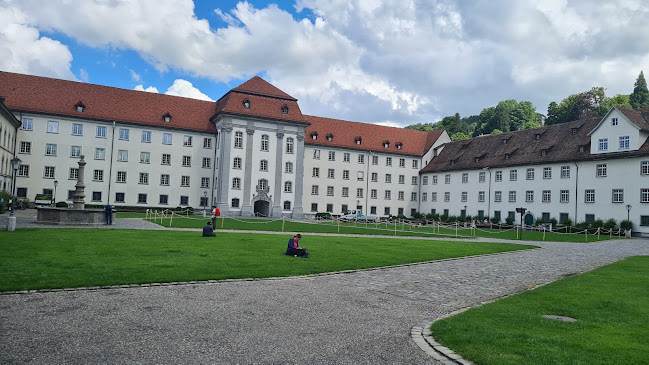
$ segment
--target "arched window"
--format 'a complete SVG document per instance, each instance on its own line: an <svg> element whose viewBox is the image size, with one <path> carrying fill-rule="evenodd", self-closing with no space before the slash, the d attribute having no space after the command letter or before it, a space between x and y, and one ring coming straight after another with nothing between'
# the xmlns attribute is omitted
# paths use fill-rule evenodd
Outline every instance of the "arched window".
<svg viewBox="0 0 649 365"><path fill-rule="evenodd" d="M235 133L234 148L242 148L243 142L243 132L239 131L238 131L236 132Z"/></svg>
<svg viewBox="0 0 649 365"><path fill-rule="evenodd" d="M245 99L243 102L243 105L244 109L250 109L250 101L249 99Z"/></svg>
<svg viewBox="0 0 649 365"><path fill-rule="evenodd" d="M284 201L283 208L285 210L290 210L291 208L291 202L289 201Z"/></svg>
<svg viewBox="0 0 649 365"><path fill-rule="evenodd" d="M292 182L288 181L287 180L284 184L284 192L289 193L293 192L292 191Z"/></svg>
<svg viewBox="0 0 649 365"><path fill-rule="evenodd" d="M268 180L264 179L259 179L258 182L258 189L261 190L266 190L268 187Z"/></svg>
<svg viewBox="0 0 649 365"><path fill-rule="evenodd" d="M240 189L241 187L241 182L240 178L236 177L232 179L232 189Z"/></svg>
<svg viewBox="0 0 649 365"><path fill-rule="evenodd" d="M285 173L293 173L293 163L291 162L286 162L285 167Z"/></svg>
<svg viewBox="0 0 649 365"><path fill-rule="evenodd" d="M292 154L293 152L294 154L294 139L289 137L286 141L286 153Z"/></svg>
<svg viewBox="0 0 649 365"><path fill-rule="evenodd" d="M233 168L236 169L241 169L242 167L242 159L239 157L235 157L233 161Z"/></svg>
<svg viewBox="0 0 649 365"><path fill-rule="evenodd" d="M288 114L289 109L287 105L283 105L281 109L283 115L284 114Z"/></svg>
<svg viewBox="0 0 649 365"><path fill-rule="evenodd" d="M269 136L264 134L263 136L262 134L261 145L261 151L268 151L269 149Z"/></svg>
<svg viewBox="0 0 649 365"><path fill-rule="evenodd" d="M260 163L260 171L268 171L268 161L266 160L261 160Z"/></svg>

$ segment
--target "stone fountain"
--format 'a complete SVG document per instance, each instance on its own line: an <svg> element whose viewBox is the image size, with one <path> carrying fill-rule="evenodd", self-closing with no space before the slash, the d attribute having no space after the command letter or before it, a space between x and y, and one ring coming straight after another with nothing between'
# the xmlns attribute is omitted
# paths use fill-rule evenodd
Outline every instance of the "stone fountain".
<svg viewBox="0 0 649 365"><path fill-rule="evenodd" d="M77 182L75 186L75 190L73 194L73 204L72 208L42 207L38 207L37 220L38 223L65 225L97 225L105 223L105 212L101 209L85 209L85 186L84 182L85 168L86 162L82 154L78 163L79 167Z"/></svg>

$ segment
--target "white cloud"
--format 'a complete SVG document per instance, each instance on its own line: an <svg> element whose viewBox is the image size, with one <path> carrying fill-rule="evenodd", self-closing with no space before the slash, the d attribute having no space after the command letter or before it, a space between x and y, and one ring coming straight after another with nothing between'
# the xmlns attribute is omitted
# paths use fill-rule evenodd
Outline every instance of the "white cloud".
<svg viewBox="0 0 649 365"><path fill-rule="evenodd" d="M81 68L79 71L79 78L84 82L88 82L89 80L89 75L87 71L85 69Z"/></svg>
<svg viewBox="0 0 649 365"><path fill-rule="evenodd" d="M186 80L180 79L176 79L172 85L168 89L164 94L170 95L179 96L196 99L209 101L213 101L211 98L192 85L192 83Z"/></svg>
<svg viewBox="0 0 649 365"><path fill-rule="evenodd" d="M130 69L129 71L132 81L137 82L141 82L142 80L141 76L136 72L134 70Z"/></svg>
<svg viewBox="0 0 649 365"><path fill-rule="evenodd" d="M159 93L158 89L156 87L150 86L145 89L142 84L141 84L134 86L134 90L141 91L149 92L154 93Z"/></svg>

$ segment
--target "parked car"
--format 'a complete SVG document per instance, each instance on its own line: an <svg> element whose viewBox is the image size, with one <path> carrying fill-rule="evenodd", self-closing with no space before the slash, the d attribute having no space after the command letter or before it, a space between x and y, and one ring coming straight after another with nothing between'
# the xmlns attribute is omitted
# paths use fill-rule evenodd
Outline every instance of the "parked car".
<svg viewBox="0 0 649 365"><path fill-rule="evenodd" d="M362 212L358 211L352 211L340 217L340 221L347 222L379 222L380 218L376 216L367 216L362 214Z"/></svg>

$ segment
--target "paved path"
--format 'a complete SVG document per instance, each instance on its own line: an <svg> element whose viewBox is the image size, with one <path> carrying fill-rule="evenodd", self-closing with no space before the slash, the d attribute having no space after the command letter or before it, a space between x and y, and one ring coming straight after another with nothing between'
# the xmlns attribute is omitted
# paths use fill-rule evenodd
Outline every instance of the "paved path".
<svg viewBox="0 0 649 365"><path fill-rule="evenodd" d="M195 285L165 286L10 295L0 295L0 363L32 363L41 364L64 363L202 363L225 364L239 363L292 364L318 363L327 364L384 364L406 363L437 364L408 337L412 327L458 309L514 293L576 273L582 272L632 255L649 255L649 240L633 239L584 244L578 243L536 243L541 249L451 260L400 267L331 275L270 280L232 281Z"/></svg>

